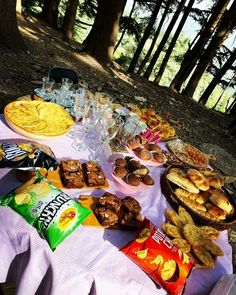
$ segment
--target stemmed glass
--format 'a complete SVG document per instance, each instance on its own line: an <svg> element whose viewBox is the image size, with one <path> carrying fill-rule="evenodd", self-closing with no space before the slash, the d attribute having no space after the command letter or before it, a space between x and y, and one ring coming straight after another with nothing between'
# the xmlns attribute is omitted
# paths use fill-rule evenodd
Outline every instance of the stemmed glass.
<svg viewBox="0 0 236 295"><path fill-rule="evenodd" d="M35 93L42 97L45 101L51 101L53 97L52 94L52 90L55 83L55 81L47 76L48 77L43 77L42 79L43 81L42 88L40 88L38 89L38 93Z"/></svg>
<svg viewBox="0 0 236 295"><path fill-rule="evenodd" d="M123 126L124 122L120 116L113 121L114 122L107 127L109 128L103 128L100 134L99 138L98 143L95 143L90 146L89 147L90 151L94 151L94 160L95 160L107 144L114 138L121 127Z"/></svg>
<svg viewBox="0 0 236 295"><path fill-rule="evenodd" d="M96 126L100 118L101 114L95 111L93 108L92 104L89 104L87 111L84 116L82 121L84 129L85 129L86 138L95 138L95 135L93 131L91 130L95 130L95 126Z"/></svg>

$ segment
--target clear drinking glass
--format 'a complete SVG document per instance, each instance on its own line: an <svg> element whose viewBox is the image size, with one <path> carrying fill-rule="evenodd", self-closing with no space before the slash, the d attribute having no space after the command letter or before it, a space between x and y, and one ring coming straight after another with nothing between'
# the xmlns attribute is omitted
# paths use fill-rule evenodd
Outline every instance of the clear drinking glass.
<svg viewBox="0 0 236 295"><path fill-rule="evenodd" d="M53 97L52 95L53 87L55 83L56 82L52 79L48 77L43 77L43 82L42 87L40 93L40 94L42 97L43 98L47 101L51 101Z"/></svg>
<svg viewBox="0 0 236 295"><path fill-rule="evenodd" d="M61 89L67 91L69 91L72 85L73 85L73 81L67 78L62 78L62 82Z"/></svg>

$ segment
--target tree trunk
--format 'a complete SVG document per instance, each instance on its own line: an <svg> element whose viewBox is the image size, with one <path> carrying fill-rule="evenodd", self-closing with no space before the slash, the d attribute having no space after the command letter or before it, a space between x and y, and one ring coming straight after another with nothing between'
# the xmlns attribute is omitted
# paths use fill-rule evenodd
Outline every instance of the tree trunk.
<svg viewBox="0 0 236 295"><path fill-rule="evenodd" d="M60 0L44 0L44 3L43 8L41 14L42 17L49 25L50 26L55 29L58 29L58 7L60 3Z"/></svg>
<svg viewBox="0 0 236 295"><path fill-rule="evenodd" d="M169 45L163 60L161 64L160 68L156 77L155 78L154 82L158 83L158 85L160 81L165 69L171 54L173 50L180 33L181 33L183 27L190 12L195 0L190 0L185 10L181 20L172 39L170 44Z"/></svg>
<svg viewBox="0 0 236 295"><path fill-rule="evenodd" d="M0 0L0 20L1 18L0 27L0 45L8 48L12 50L17 52L19 50L26 50L26 47L24 42L20 34L18 27L16 16L16 0L10 0L6 1L4 0Z"/></svg>
<svg viewBox="0 0 236 295"><path fill-rule="evenodd" d="M104 63L111 63L118 32L119 28L119 22L122 11L126 0L98 0L98 8L94 23L90 33L85 43L86 45L84 50L96 58L99 62Z"/></svg>
<svg viewBox="0 0 236 295"><path fill-rule="evenodd" d="M68 42L70 42L71 41L73 36L73 32L77 10L79 4L79 0L68 0L67 4L66 5L66 9L63 21L62 29L63 33L63 39Z"/></svg>
<svg viewBox="0 0 236 295"><path fill-rule="evenodd" d="M202 76L207 68L210 64L218 49L223 43L236 24L236 1L234 1L229 10L226 11L218 27L207 48L199 61L199 62L186 87L183 92L184 95L192 97Z"/></svg>
<svg viewBox="0 0 236 295"><path fill-rule="evenodd" d="M192 71L195 66L197 61L202 53L207 42L208 42L216 28L219 22L227 8L227 6L230 0L219 0L215 6L212 10L212 13L203 30L198 40L195 44L193 48L186 53L182 62L180 68L178 72L170 84L170 88L171 88L179 92L182 85L188 77Z"/></svg>
<svg viewBox="0 0 236 295"><path fill-rule="evenodd" d="M236 59L236 49L234 49L234 50L228 59L222 67L216 74L208 86L205 90L200 99L199 102L205 105L210 95L218 84L220 83L221 79L230 68L232 66Z"/></svg>
<svg viewBox="0 0 236 295"><path fill-rule="evenodd" d="M162 3L162 0L159 0L155 6L154 10L151 16L148 24L140 41L132 59L127 71L130 72L134 72L135 67L137 63L141 53L146 42L149 37L155 23L156 19L157 16Z"/></svg>
<svg viewBox="0 0 236 295"><path fill-rule="evenodd" d="M120 37L115 47L114 52L114 54L116 50L119 46L124 36L126 31L126 27L125 26ZM132 15L134 11L135 3L136 5L136 0L134 0L133 3L132 7L129 14L128 18L131 19Z"/></svg>
<svg viewBox="0 0 236 295"><path fill-rule="evenodd" d="M152 58L148 67L144 74L144 77L148 79L150 79L149 78L159 56L163 49L167 41L174 26L187 0L181 0L181 1L169 24L161 41L157 49Z"/></svg>
<svg viewBox="0 0 236 295"><path fill-rule="evenodd" d="M149 59L151 55L155 45L160 32L164 22L169 10L170 6L173 1L174 0L168 0L166 4L165 8L160 21L159 23L153 39L149 49L146 55L141 63L139 68L137 72L137 74L141 75L145 66L149 60Z"/></svg>

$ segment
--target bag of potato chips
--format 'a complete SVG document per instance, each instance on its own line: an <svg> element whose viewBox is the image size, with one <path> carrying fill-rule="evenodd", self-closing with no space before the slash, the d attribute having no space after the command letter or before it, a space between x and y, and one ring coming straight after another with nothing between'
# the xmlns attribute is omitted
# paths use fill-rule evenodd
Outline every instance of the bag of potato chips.
<svg viewBox="0 0 236 295"><path fill-rule="evenodd" d="M0 144L0 168L9 168L28 169L35 170L43 167L47 169L47 170L51 168L56 169L58 163L51 149L47 146L35 143L13 143L4 142Z"/></svg>
<svg viewBox="0 0 236 295"><path fill-rule="evenodd" d="M171 242L151 221L145 218L136 235L136 239L129 243L120 250L139 266L159 285L163 288L171 295L179 295L183 292L186 280L192 268L194 263L193 259L179 249L174 245Z"/></svg>
<svg viewBox="0 0 236 295"><path fill-rule="evenodd" d="M63 192L54 186L38 172L37 174L28 181L0 199L0 205L9 207L21 215L29 224L33 225L48 242L52 250L55 250L57 246L83 222L91 212L89 209L83 207L76 202Z"/></svg>

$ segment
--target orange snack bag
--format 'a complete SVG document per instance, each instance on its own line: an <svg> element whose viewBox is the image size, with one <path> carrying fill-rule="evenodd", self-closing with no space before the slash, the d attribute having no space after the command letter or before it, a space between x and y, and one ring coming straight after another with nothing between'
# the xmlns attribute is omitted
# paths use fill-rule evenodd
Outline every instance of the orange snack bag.
<svg viewBox="0 0 236 295"><path fill-rule="evenodd" d="M187 278L194 264L194 260L175 246L151 221L145 218L136 235L136 239L130 242L120 250L138 265L142 269L157 283L171 295L179 295L183 292Z"/></svg>

